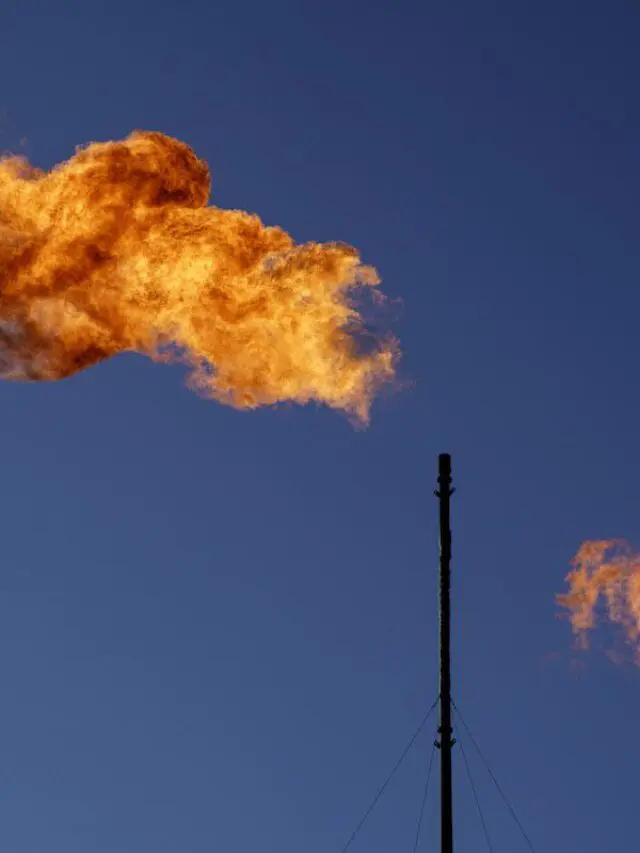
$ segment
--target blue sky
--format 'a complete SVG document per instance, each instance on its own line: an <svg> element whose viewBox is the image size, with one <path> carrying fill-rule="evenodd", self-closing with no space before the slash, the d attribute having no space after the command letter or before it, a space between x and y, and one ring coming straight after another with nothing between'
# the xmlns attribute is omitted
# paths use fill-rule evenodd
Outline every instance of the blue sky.
<svg viewBox="0 0 640 853"><path fill-rule="evenodd" d="M338 415L316 408L240 413L203 401L183 387L183 371L124 356L54 386L3 385L0 608L0 843L13 853L254 851L338 852L436 692L436 454L451 451L454 465L454 690L457 701L539 851L629 849L637 803L639 673L593 654L580 674L570 668L571 634L554 609L568 561L585 537L640 536L637 238L640 15L636 1L570 3L258 2L5 2L0 13L0 148L24 150L42 168L68 158L77 144L124 136L136 127L181 137L212 164L214 203L254 211L302 241L336 239L355 244L383 275L385 292L404 304L394 327L404 346L402 373L414 386L375 405L371 429L358 434ZM427 733L352 850L412 849L432 732ZM481 849L482 835L458 754L455 783L458 849ZM476 779L496 848L518 849L510 827L478 765ZM423 845L437 837L434 796L430 798Z"/></svg>

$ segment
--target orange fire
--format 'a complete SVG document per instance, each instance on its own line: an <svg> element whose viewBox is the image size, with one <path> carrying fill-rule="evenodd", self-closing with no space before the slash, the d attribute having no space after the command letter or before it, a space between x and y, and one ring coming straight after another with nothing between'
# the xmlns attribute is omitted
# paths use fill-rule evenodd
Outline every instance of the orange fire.
<svg viewBox="0 0 640 853"><path fill-rule="evenodd" d="M602 612L608 620L622 627L625 638L634 651L637 660L640 664L640 553L624 540L592 540L582 544L572 562L573 569L567 576L570 591L557 597L558 603L568 610L573 630L582 649L588 646L588 632L595 626L599 604L602 599Z"/></svg>
<svg viewBox="0 0 640 853"><path fill-rule="evenodd" d="M159 133L135 132L123 141L91 144L48 173L32 168L24 158L12 156L0 159L0 379L58 380L121 352L136 351L159 361L180 360L191 367L189 384L204 395L239 408L253 408L285 401L322 402L366 423L372 398L380 384L393 378L398 346L390 337L362 346L363 321L354 301L358 289L375 287L380 281L374 268L362 265L356 250L343 244L296 244L282 228L265 226L256 215L209 206L210 174L207 166L186 144Z"/></svg>

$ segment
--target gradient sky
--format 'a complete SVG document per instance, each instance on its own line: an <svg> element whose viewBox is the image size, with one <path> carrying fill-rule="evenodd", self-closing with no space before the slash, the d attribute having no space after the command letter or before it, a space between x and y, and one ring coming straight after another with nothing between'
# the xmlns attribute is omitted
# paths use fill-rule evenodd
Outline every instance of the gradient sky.
<svg viewBox="0 0 640 853"><path fill-rule="evenodd" d="M438 452L454 454L454 696L540 852L629 850L636 837L640 673L593 653L581 673L571 668L571 632L554 607L569 561L583 538L618 536L640 539L638 218L640 119L638 104L640 11L636 0L613 2L293 2L4 1L0 15L0 148L24 151L41 168L68 158L77 143L122 137L135 128L160 130L183 139L212 164L214 202L253 211L304 239L352 242L382 272L385 292L403 303L393 327L405 348L402 373L414 386L375 405L371 429L357 434L341 416L314 407L240 413L200 399L182 386L183 371L127 355L56 385L0 387L2 417L0 623L0 847L12 853L338 853L437 691L436 630L437 503L433 497ZM351 851L411 850L433 730L429 729ZM455 758L458 850L483 850L481 831L459 755ZM479 764L473 771L496 849L524 850ZM429 800L423 849L437 837L435 785Z"/></svg>

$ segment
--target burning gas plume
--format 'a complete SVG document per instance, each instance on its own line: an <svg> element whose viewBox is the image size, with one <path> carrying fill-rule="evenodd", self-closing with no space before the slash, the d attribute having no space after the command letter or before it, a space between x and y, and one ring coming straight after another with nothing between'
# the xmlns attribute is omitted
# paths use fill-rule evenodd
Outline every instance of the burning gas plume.
<svg viewBox="0 0 640 853"><path fill-rule="evenodd" d="M23 157L6 157L0 160L0 379L57 380L122 352L135 351L160 361L179 360L190 366L190 385L207 396L241 409L285 401L322 402L366 423L372 398L380 384L393 378L397 348L391 337L362 346L364 325L353 298L358 288L371 288L380 282L375 269L362 265L355 249L342 244L297 244L279 227L267 227L253 214L209 206L210 176L207 165L184 143L159 133L135 132L123 141L90 144L47 174L31 167Z"/></svg>
<svg viewBox="0 0 640 853"><path fill-rule="evenodd" d="M626 640L633 650L636 660L640 666L640 552L634 550L625 540L594 540L583 543L572 562L573 569L567 576L569 592L557 597L558 603L568 610L573 630L582 649L588 647L588 633L595 625L600 614L622 628Z"/></svg>

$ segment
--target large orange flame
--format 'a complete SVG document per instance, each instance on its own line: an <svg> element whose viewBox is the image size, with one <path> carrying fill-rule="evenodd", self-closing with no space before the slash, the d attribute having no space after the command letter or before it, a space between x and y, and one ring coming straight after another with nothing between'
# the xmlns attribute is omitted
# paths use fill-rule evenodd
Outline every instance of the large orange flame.
<svg viewBox="0 0 640 853"><path fill-rule="evenodd" d="M572 562L573 567L566 579L569 585L569 592L557 597L558 603L568 610L574 632L581 647L586 648L588 644L588 632L595 626L600 602L602 600L604 616L614 623L622 627L625 638L634 651L637 660L640 664L640 553L624 540L591 540L582 544Z"/></svg>
<svg viewBox="0 0 640 853"><path fill-rule="evenodd" d="M373 287L380 281L374 268L363 266L355 249L342 244L296 244L283 229L267 226L250 213L207 206L211 183L208 167L186 144L159 133L135 132L123 141L91 144L47 174L33 168L21 157L0 159L0 377L8 379L59 379L123 351L137 351L158 360L179 359L191 365L190 384L205 395L242 409L288 401L326 403L366 423L371 400L380 383L393 378L396 347L392 339L377 340L364 349L358 342L364 325L353 299L354 287Z"/></svg>

